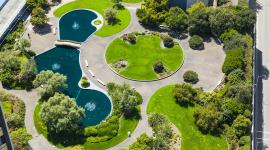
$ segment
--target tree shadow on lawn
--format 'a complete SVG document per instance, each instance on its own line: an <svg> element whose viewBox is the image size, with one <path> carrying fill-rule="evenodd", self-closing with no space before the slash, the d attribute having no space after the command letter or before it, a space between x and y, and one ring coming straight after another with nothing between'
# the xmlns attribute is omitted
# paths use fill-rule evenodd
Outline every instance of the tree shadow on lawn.
<svg viewBox="0 0 270 150"><path fill-rule="evenodd" d="M121 25L121 20L117 18L113 20L109 23L107 24L111 26L117 25Z"/></svg>
<svg viewBox="0 0 270 150"><path fill-rule="evenodd" d="M125 119L129 120L133 120L133 119L137 120L141 119L141 117L140 110L136 108L137 109L134 109L131 113L124 115L123 115Z"/></svg>

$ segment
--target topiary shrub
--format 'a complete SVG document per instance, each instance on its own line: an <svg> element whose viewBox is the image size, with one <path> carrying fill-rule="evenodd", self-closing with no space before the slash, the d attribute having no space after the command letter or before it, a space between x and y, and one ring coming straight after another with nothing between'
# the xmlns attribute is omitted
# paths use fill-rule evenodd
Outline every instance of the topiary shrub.
<svg viewBox="0 0 270 150"><path fill-rule="evenodd" d="M163 42L165 47L170 48L174 46L174 42L172 38L168 36L163 38Z"/></svg>
<svg viewBox="0 0 270 150"><path fill-rule="evenodd" d="M194 84L198 82L199 81L198 74L196 72L189 70L185 72L183 76L185 82L186 82Z"/></svg>
<svg viewBox="0 0 270 150"><path fill-rule="evenodd" d="M197 35L192 36L189 40L188 40L190 48L198 50L204 49L204 47L203 38Z"/></svg>
<svg viewBox="0 0 270 150"><path fill-rule="evenodd" d="M81 80L81 86L84 88L86 88L90 86L90 84L88 80L84 75Z"/></svg>
<svg viewBox="0 0 270 150"><path fill-rule="evenodd" d="M235 48L237 49L232 49L227 51L226 54L225 60L222 67L222 71L227 75L233 71L237 69L239 69L243 70L244 64L244 53L242 48Z"/></svg>
<svg viewBox="0 0 270 150"><path fill-rule="evenodd" d="M127 41L131 44L135 44L136 42L136 36L132 33L128 33L130 34L124 34L122 37L124 41Z"/></svg>
<svg viewBox="0 0 270 150"><path fill-rule="evenodd" d="M163 61L158 60L160 61L155 62L153 66L155 72L159 74L160 73L166 72L166 70L162 62Z"/></svg>

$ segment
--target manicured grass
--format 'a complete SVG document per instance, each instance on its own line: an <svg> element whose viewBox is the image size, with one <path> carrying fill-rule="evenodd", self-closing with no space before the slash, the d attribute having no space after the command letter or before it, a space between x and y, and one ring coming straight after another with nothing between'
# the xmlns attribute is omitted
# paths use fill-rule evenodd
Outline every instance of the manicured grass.
<svg viewBox="0 0 270 150"><path fill-rule="evenodd" d="M114 146L126 139L128 137L127 132L129 131L132 133L135 129L139 121L138 119L126 119L123 117L121 117L120 120L120 126L119 130L118 135L111 139L107 141L99 143L90 143L86 141L87 142L83 144L85 148L85 149L98 150L104 150L106 149ZM38 104L35 109L34 114L34 120L35 126L38 132L39 133L44 135L44 137L48 138L48 134L47 127L43 124L39 114L41 110L41 104ZM56 146L60 148L63 148L63 145L57 144Z"/></svg>
<svg viewBox="0 0 270 150"><path fill-rule="evenodd" d="M200 107L201 106L187 107L182 107L177 104L173 96L173 91L174 87L175 86L171 85L162 88L157 91L151 98L147 108L147 113L155 112L160 113L167 116L170 121L177 126L177 127L180 131L182 135L181 150L227 150L227 144L224 136L218 137L207 134L202 134L195 125L194 122L193 114L196 107Z"/></svg>
<svg viewBox="0 0 270 150"><path fill-rule="evenodd" d="M86 143L84 146L85 149L98 150L104 150L111 147L116 145L121 142L127 138L128 138L128 131L130 131L132 133L135 129L137 125L139 120L135 119L126 119L123 117L121 117L120 122L120 126L119 131L117 136L108 141L99 143Z"/></svg>
<svg viewBox="0 0 270 150"><path fill-rule="evenodd" d="M123 2L128 3L138 3L143 1L141 0L123 0Z"/></svg>
<svg viewBox="0 0 270 150"><path fill-rule="evenodd" d="M153 65L156 61L161 60L169 72L173 73L179 68L182 63L183 59L183 54L182 50L179 45L176 45L172 48L160 48L161 39L157 36L151 35L144 35L146 36L140 35L142 36L137 36L137 43L132 45L125 42L119 38L115 39L109 46L106 53L106 60L109 65L115 63L121 59L128 61L128 66L125 68L119 71L120 74L128 78L139 80L154 80L159 78L153 69Z"/></svg>
<svg viewBox="0 0 270 150"><path fill-rule="evenodd" d="M69 4L64 5L56 10L54 13L55 16L59 17L68 12L72 10L79 9L91 9L96 11L100 13L104 18L104 11L106 8L110 8L114 5L113 4L111 0L76 0L76 1L68 3ZM111 25L105 24L100 30L95 33L96 35L104 37L113 35L123 30L128 26L131 19L131 17L129 11L126 9L122 9L124 10L118 10L117 17L120 20L113 25Z"/></svg>

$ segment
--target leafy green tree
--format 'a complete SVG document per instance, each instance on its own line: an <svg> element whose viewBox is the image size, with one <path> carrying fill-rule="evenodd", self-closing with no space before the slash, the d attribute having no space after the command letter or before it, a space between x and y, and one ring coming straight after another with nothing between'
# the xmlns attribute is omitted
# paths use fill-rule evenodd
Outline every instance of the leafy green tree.
<svg viewBox="0 0 270 150"><path fill-rule="evenodd" d="M221 126L223 117L222 112L221 113L215 105L216 104L209 104L204 107L201 107L197 109L194 113L195 123L199 128L202 131L206 133L218 133Z"/></svg>
<svg viewBox="0 0 270 150"><path fill-rule="evenodd" d="M12 132L11 133L11 137L13 145L15 150L27 150L28 148L28 141L32 139L32 136L29 134L27 132L25 128L20 128Z"/></svg>
<svg viewBox="0 0 270 150"><path fill-rule="evenodd" d="M222 105L221 109L223 113L224 117L224 121L229 124L233 124L232 123L236 117L240 114L244 113L245 109L245 106L241 103L240 103L235 99L227 99L227 98L222 101Z"/></svg>
<svg viewBox="0 0 270 150"><path fill-rule="evenodd" d="M135 142L131 145L129 146L129 150L153 150L154 139L152 137L148 137L145 133L143 134L138 138L137 138L136 142Z"/></svg>
<svg viewBox="0 0 270 150"><path fill-rule="evenodd" d="M34 60L28 60L21 63L21 70L19 74L18 73L18 77L19 83L27 88L32 88L32 81L34 80L37 73L36 66L36 64Z"/></svg>
<svg viewBox="0 0 270 150"><path fill-rule="evenodd" d="M185 105L183 106L189 105L193 103L197 95L197 93L195 89L194 90L190 84L185 84L185 83L183 84L176 84L173 92L174 94L174 98L175 96L176 102L177 102L181 105Z"/></svg>
<svg viewBox="0 0 270 150"><path fill-rule="evenodd" d="M247 104L249 106L251 105L252 97L252 84L250 83L240 82L240 83L229 87L226 94L227 97L235 98L240 102L244 104Z"/></svg>
<svg viewBox="0 0 270 150"><path fill-rule="evenodd" d="M117 16L117 11L115 9L111 8L107 8L105 11L105 19L107 20L108 24L112 24L115 23L116 19L117 21L116 14Z"/></svg>
<svg viewBox="0 0 270 150"><path fill-rule="evenodd" d="M163 115L156 113L151 113L148 118L148 121L151 127L159 126L160 125L164 124L168 122L167 118Z"/></svg>
<svg viewBox="0 0 270 150"><path fill-rule="evenodd" d="M135 108L138 104L137 97L129 94L126 94L126 97L121 100L120 104L120 108L124 115L128 115L132 113L135 109Z"/></svg>
<svg viewBox="0 0 270 150"><path fill-rule="evenodd" d="M165 20L165 22L169 27L171 29L177 32L182 32L187 29L188 25L188 18L186 14L181 8L177 7L173 7L171 8L170 8L169 12Z"/></svg>
<svg viewBox="0 0 270 150"><path fill-rule="evenodd" d="M84 109L78 106L77 105L74 99L64 95L65 94L56 93L53 97L49 98L49 100L48 101L43 103L42 106L40 114L41 119L42 119L50 132L58 134L61 133L72 133L76 132L77 129L79 129L79 125L81 121L85 114Z"/></svg>
<svg viewBox="0 0 270 150"><path fill-rule="evenodd" d="M236 24L237 30L241 32L242 33L251 33L253 30L253 28L256 22L256 12L253 10L247 7L243 7L236 15Z"/></svg>
<svg viewBox="0 0 270 150"><path fill-rule="evenodd" d="M235 131L235 135L236 133L237 137L240 137L249 133L250 131L249 132L251 124L251 123L250 119L247 118L242 115L239 115L234 121L232 125L232 127Z"/></svg>
<svg viewBox="0 0 270 150"><path fill-rule="evenodd" d="M45 25L48 21L49 20L47 16L46 17L46 13L45 10L40 7L37 7L33 9L32 12L32 13L30 21L33 25L37 27L41 27Z"/></svg>
<svg viewBox="0 0 270 150"><path fill-rule="evenodd" d="M46 5L47 5L47 0L26 0L26 2L29 6L33 8L38 7L42 7Z"/></svg>
<svg viewBox="0 0 270 150"><path fill-rule="evenodd" d="M203 92L198 92L198 97L197 95L196 101L199 105L204 106L211 103L214 103L219 105L219 104L221 100L221 99L216 92L207 92L201 91Z"/></svg>
<svg viewBox="0 0 270 150"><path fill-rule="evenodd" d="M233 11L230 9L223 7L219 7L221 8L216 8L212 14L211 14L209 19L210 23L210 25L212 32L218 36L219 36L224 32L229 29L234 28L235 28L235 23L236 17Z"/></svg>
<svg viewBox="0 0 270 150"><path fill-rule="evenodd" d="M39 88L39 94L40 94L42 98L48 98L54 95L55 93L60 91L67 87L66 80L67 80L66 76L62 75L58 73L55 73L49 70L45 71L42 71L38 74L33 82L34 87Z"/></svg>
<svg viewBox="0 0 270 150"><path fill-rule="evenodd" d="M206 8L205 4L202 2L197 2L192 5L191 6L191 7L187 9L188 14L191 15L196 12L202 11L205 7Z"/></svg>
<svg viewBox="0 0 270 150"><path fill-rule="evenodd" d="M229 30L221 34L219 38L223 43L225 43L231 40L236 36L241 36L241 35L237 30L233 29L229 29Z"/></svg>
<svg viewBox="0 0 270 150"><path fill-rule="evenodd" d="M243 82L244 78L244 73L241 69L237 69L233 71L227 76L227 82L231 85L235 85L240 83Z"/></svg>
<svg viewBox="0 0 270 150"><path fill-rule="evenodd" d="M31 44L32 43L28 42L30 41L24 38L21 39L15 43L14 48L15 50L19 50L20 51L24 54L26 53L29 48L30 48Z"/></svg>
<svg viewBox="0 0 270 150"><path fill-rule="evenodd" d="M211 33L211 29L209 28L210 24L209 18L212 11L210 8L202 8L204 9L200 9L200 11L196 11L192 13L189 17L189 27L188 29L191 35L195 35L206 36L210 34Z"/></svg>

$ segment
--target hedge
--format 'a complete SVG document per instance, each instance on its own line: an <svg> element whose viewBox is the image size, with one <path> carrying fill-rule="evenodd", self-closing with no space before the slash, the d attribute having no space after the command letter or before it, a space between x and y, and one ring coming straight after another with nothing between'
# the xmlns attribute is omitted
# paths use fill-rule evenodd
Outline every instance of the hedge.
<svg viewBox="0 0 270 150"><path fill-rule="evenodd" d="M222 71L227 75L231 72L237 69L239 69L243 70L244 64L244 52L242 48L236 48L234 49L228 50L226 53L226 55L224 63L222 67Z"/></svg>

